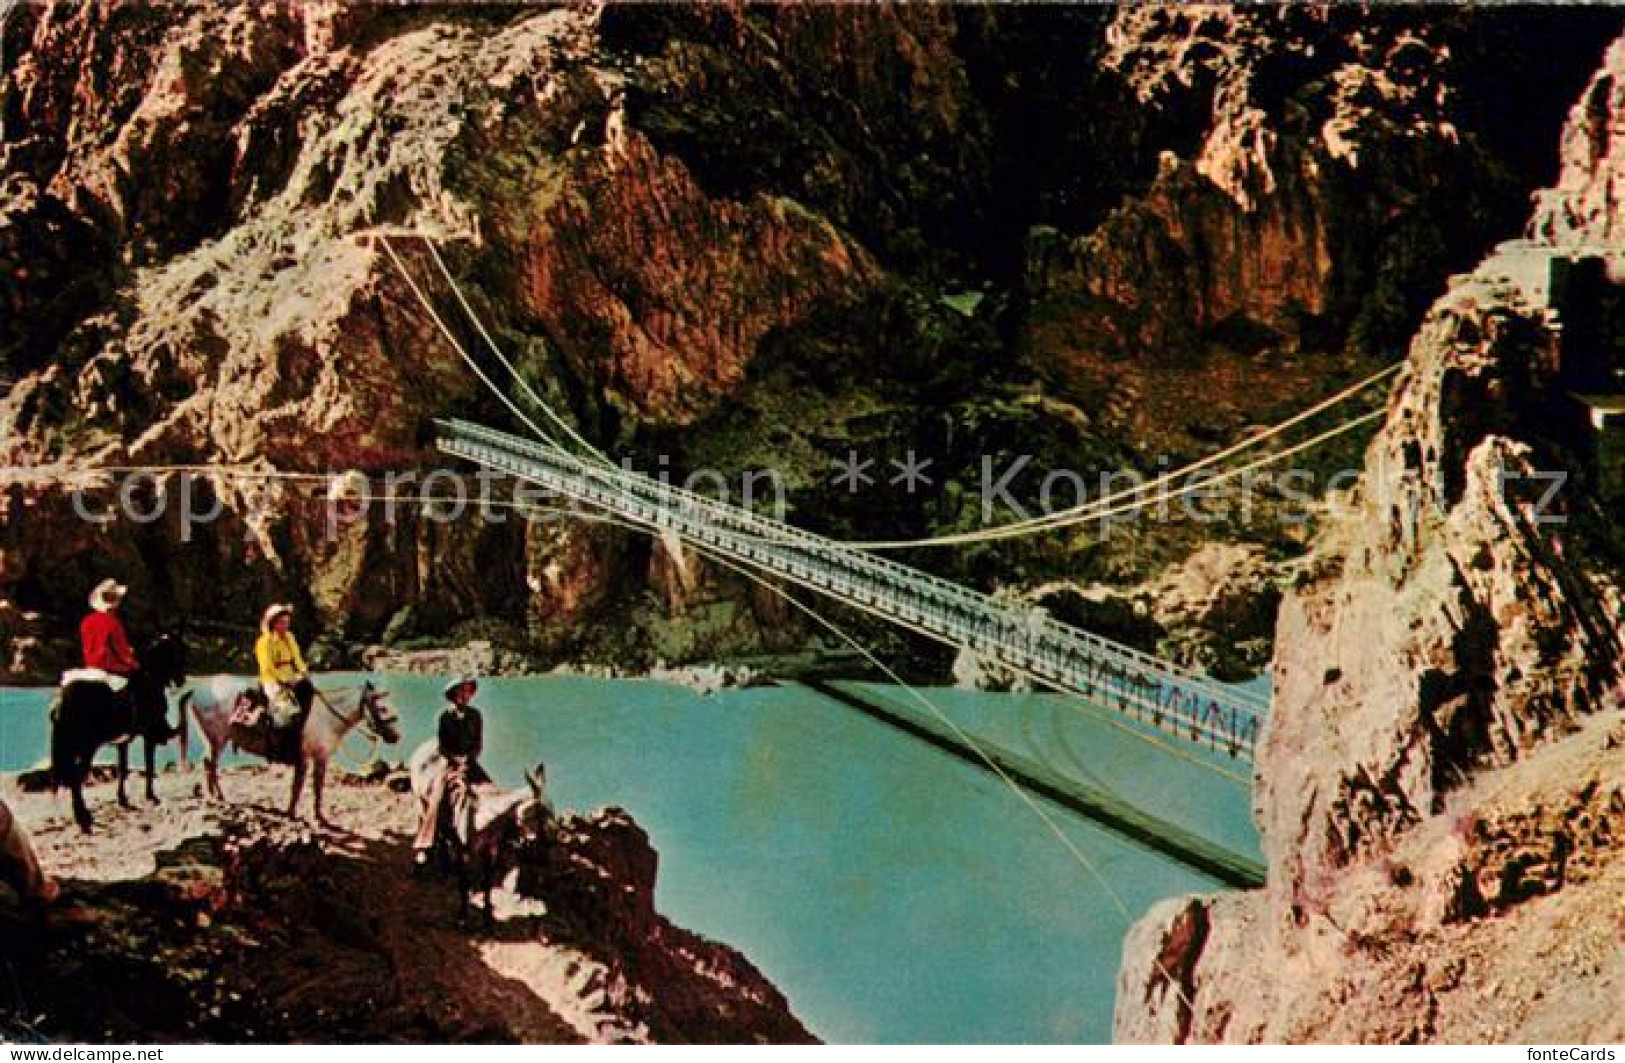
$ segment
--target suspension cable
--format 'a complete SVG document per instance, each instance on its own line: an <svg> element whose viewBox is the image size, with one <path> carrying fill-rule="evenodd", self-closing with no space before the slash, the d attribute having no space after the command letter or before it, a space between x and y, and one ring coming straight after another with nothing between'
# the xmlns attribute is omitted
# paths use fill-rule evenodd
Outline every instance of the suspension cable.
<svg viewBox="0 0 1625 1063"><path fill-rule="evenodd" d="M1245 475L1276 464L1345 434L1349 433L1385 416L1385 410L1374 410L1349 420L1287 448L1190 485L1182 490L1163 494L1156 498L1128 502L1093 512L1065 517L1058 513L1042 527L999 527L953 537L953 543L969 543L1003 540L1061 528L1100 521L1143 510L1158 502L1167 502L1216 487ZM880 544L887 547L930 545L950 545L946 538L928 542ZM845 544L858 549L876 549L876 544Z"/></svg>
<svg viewBox="0 0 1625 1063"><path fill-rule="evenodd" d="M1145 508L1152 502L1130 502L1257 447L1355 397L1401 370L1405 362L1394 363L1279 423L1259 431L1234 444L1145 483L1062 511L980 530L911 540L829 540L834 544L860 550L885 550L958 545L1006 539L1114 517ZM436 241L428 234L419 234L463 310L514 381L538 408L597 463L622 476L628 475L576 431L527 382L491 336L438 251ZM1374 419L1369 413L1314 437L1310 443L1276 454L1272 460L1256 462L1223 477L1204 480L1173 492L1156 496L1160 501L1181 498L1277 462L1353 430Z"/></svg>
<svg viewBox="0 0 1625 1063"><path fill-rule="evenodd" d="M1278 424L1254 434L1229 447L1139 485L1061 511L980 530L911 540L845 541L844 545L863 550L884 550L955 545L1010 538L1101 519L1144 508L1152 501L1119 505L1127 500L1139 498L1251 449L1357 395L1398 371L1405 363L1396 363ZM1314 437L1314 444L1326 441L1373 419L1369 413L1345 423L1336 430ZM1220 480L1206 479L1175 492L1158 495L1160 499L1173 499L1210 487ZM1251 472L1271 462L1260 462L1244 468ZM1302 447L1276 456L1276 460L1308 448Z"/></svg>
<svg viewBox="0 0 1625 1063"><path fill-rule="evenodd" d="M541 439L558 448L558 443L523 412L491 379L463 347L430 302L395 251L389 236L379 236L380 242L397 270L409 286L424 308L464 362L509 411Z"/></svg>
<svg viewBox="0 0 1625 1063"><path fill-rule="evenodd" d="M611 468L616 467L605 455L584 438L535 391L493 339L480 317L474 310L440 254L434 240L424 234L421 238L466 315L472 322L490 350L507 370L510 376L525 394L566 436L584 450L591 459Z"/></svg>

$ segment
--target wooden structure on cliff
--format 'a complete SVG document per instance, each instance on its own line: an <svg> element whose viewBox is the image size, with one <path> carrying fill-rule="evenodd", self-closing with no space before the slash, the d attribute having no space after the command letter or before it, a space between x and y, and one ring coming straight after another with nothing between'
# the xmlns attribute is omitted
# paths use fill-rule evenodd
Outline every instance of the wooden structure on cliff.
<svg viewBox="0 0 1625 1063"><path fill-rule="evenodd" d="M1582 394L1573 395L1591 432L1586 457L1591 464L1599 495L1605 506L1625 506L1625 393L1608 395Z"/></svg>

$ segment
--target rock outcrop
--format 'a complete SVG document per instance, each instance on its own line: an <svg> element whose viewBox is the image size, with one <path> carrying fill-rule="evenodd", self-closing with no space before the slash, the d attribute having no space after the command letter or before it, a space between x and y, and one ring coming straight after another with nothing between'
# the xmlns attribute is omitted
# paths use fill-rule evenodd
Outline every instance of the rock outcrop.
<svg viewBox="0 0 1625 1063"><path fill-rule="evenodd" d="M498 891L497 920L488 932L459 925L450 884L413 875L409 848L414 802L382 783L347 779L329 792L336 829L311 828L268 812L286 780L263 769L226 770L222 781L238 805L221 807L175 792L176 777L164 776L164 806L108 813L103 832L87 839L42 796L25 796L15 805L32 825L42 862L62 877L64 897L51 909L18 908L0 891L0 921L10 966L27 992L0 1005L0 1034L81 1041L522 1042L798 1043L813 1040L777 989L737 951L671 925L654 907L657 854L642 829L618 808L562 818L550 840L520 852L513 890Z"/></svg>
<svg viewBox="0 0 1625 1063"><path fill-rule="evenodd" d="M1605 56L1601 73L1592 80L1565 127L1561 147L1561 171L1556 185L1537 194L1535 215L1529 227L1531 237L1551 244L1584 246L1596 249L1618 247L1625 239L1625 220L1619 208L1625 181L1625 143L1617 134L1618 116L1625 112L1625 43L1616 41Z"/></svg>
<svg viewBox="0 0 1625 1063"><path fill-rule="evenodd" d="M1618 285L1625 265L1610 238L1617 220L1596 191L1618 180L1614 156L1592 133L1618 121L1614 93L1625 42L1616 44L1570 121L1562 177L1542 199L1529 242L1511 244L1453 284L1422 324L1357 488L1344 500L1282 608L1276 638L1274 707L1258 757L1255 806L1270 867L1264 891L1171 903L1151 913L1128 939L1119 987L1117 1034L1125 1040L1407 1040L1616 1041L1625 1033L1615 1001L1625 981L1619 950L1625 819L1625 617L1614 515L1599 511L1584 459L1591 425L1567 393L1574 380L1625 369L1625 354L1610 335L1562 328L1590 318L1605 288L1562 282L1601 248L1610 256L1596 267Z"/></svg>
<svg viewBox="0 0 1625 1063"><path fill-rule="evenodd" d="M1618 855L1625 822L1625 715L1617 710L1589 718L1578 733L1540 749L1505 771L1486 774L1451 798L1443 814L1426 818L1378 855L1349 863L1337 888L1323 894L1320 907L1296 923L1258 894L1223 894L1163 901L1135 926L1125 941L1114 1037L1125 1042L1614 1043L1625 1034L1616 1002L1625 986L1625 960L1618 947L1625 920L1620 908L1625 872Z"/></svg>

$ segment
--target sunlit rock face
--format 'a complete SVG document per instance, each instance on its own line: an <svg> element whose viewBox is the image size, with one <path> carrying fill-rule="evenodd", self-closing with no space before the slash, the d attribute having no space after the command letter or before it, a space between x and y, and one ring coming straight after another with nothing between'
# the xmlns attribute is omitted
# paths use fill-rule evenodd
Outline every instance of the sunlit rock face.
<svg viewBox="0 0 1625 1063"><path fill-rule="evenodd" d="M1621 244L1625 221L1618 206L1625 194L1625 142L1619 135L1619 115L1625 112L1625 42L1615 41L1606 54L1603 65L1572 112L1563 134L1561 149L1562 171L1554 186L1539 193L1528 233L1532 238L1561 246L1578 244L1600 249Z"/></svg>
<svg viewBox="0 0 1625 1063"><path fill-rule="evenodd" d="M11 462L224 463L309 472L354 468L373 473L429 462L427 422L439 413L484 411L493 405L389 257L392 247L462 340L490 363L431 258L410 235L384 245L377 230L428 231L472 252L448 252L460 273L472 257L494 265L470 287L486 315L499 300L526 335L502 334L529 373L571 380L587 406L643 421L681 423L728 395L766 333L858 299L881 278L869 254L821 217L773 194L714 198L627 123L621 75L597 53L597 13L557 10L517 19L449 17L440 10L344 11L320 5L177 9L65 5L21 12L27 48L12 77L19 91L8 144L4 244L20 268L8 290L8 362L26 375L0 408ZM65 538L39 536L40 522L13 525L5 583L71 587L122 554L141 589L188 608L221 603L209 571L248 569L223 605L245 614L265 584L298 584L325 629L376 633L402 605L444 624L469 615L579 619L581 602L602 603L615 582L603 567L581 574L578 560L601 531L577 526L542 535L474 520L436 526L410 505L376 506L335 536L298 483L217 481L228 520L201 533L213 549L140 556L141 529L81 527ZM72 517L61 484L18 483L12 511ZM504 554L537 579L469 580L458 575ZM43 291L73 258L90 271L81 291Z"/></svg>
<svg viewBox="0 0 1625 1063"><path fill-rule="evenodd" d="M354 774L328 792L327 808L342 829L318 827L270 811L286 794L286 778L263 767L225 767L222 784L235 804L175 791L144 813L140 830L116 820L88 837L58 812L48 778L24 781L24 794L0 805L0 921L12 970L31 988L26 1007L0 1005L0 1029L7 1037L217 1042L254 1037L269 1041L488 1043L807 1043L815 1041L778 988L738 950L675 925L656 906L660 857L655 840L620 807L564 813L539 825L543 836L526 840L517 825L497 817L500 868L488 925L455 918L461 902L453 881L414 871L406 841L417 822L406 775L378 761L368 778ZM33 859L71 884L72 919L42 918L40 905L58 892ZM140 1007L131 1007L133 984L141 985Z"/></svg>

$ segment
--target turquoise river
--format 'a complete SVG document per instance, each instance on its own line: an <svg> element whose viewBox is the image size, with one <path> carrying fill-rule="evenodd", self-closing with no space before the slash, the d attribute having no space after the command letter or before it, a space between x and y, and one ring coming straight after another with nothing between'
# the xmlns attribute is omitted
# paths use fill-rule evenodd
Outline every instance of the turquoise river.
<svg viewBox="0 0 1625 1063"><path fill-rule="evenodd" d="M1218 888L1210 879L1042 800L1023 801L1000 778L800 685L768 686L703 695L663 682L547 676L487 680L477 699L487 718L487 765L499 781L518 784L524 766L544 759L561 808L625 807L648 830L661 858L657 901L661 910L679 924L738 947L784 990L796 1012L819 1037L838 1042L1069 1042L1109 1040L1119 950L1126 925L1162 897ZM931 709L904 688L845 683L849 690L917 715L940 712L979 741L1018 753L1057 775L1111 791L1138 807L1256 856L1243 763L1180 748L1111 714L1058 696L923 689ZM44 755L46 689L0 688L0 772L33 767ZM404 742L384 755L399 761L432 733L441 682L428 677L390 676L384 679L404 720ZM366 743L352 738L351 758L367 756ZM352 682L354 675L333 675L322 683Z"/></svg>

